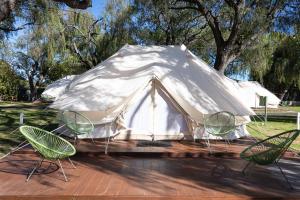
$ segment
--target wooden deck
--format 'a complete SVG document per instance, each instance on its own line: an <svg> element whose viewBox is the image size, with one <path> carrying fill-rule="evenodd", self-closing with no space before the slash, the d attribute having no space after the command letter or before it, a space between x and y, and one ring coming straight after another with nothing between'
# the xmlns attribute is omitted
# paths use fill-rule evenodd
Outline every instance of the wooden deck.
<svg viewBox="0 0 300 200"><path fill-rule="evenodd" d="M80 152L72 158L78 168L74 169L67 160L62 163L70 182L65 182L61 173L57 168L57 165L52 165L46 170L48 162L41 167L47 171L40 175L34 175L29 182L25 182L26 175L38 157L31 151L26 150L13 155L0 162L0 199L131 199L186 199L190 200L197 199L285 199L300 199L300 159L290 153L282 160L281 165L292 183L295 189L290 190L277 168L273 166L265 167L255 167L249 170L246 176L242 175L241 171L247 163L239 158L239 153L250 141L240 140L229 147L227 151L223 143L218 143L213 145L214 156L210 155L206 146L200 143L184 142L159 143L154 145L148 143L116 141L111 144L109 150L109 155L103 155L104 144L98 141L96 146L91 143L81 142L78 149Z"/></svg>

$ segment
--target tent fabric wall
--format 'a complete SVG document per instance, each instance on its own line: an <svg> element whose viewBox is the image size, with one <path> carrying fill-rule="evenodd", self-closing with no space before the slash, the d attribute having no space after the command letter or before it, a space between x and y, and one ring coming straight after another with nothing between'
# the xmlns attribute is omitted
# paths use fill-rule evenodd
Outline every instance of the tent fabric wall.
<svg viewBox="0 0 300 200"><path fill-rule="evenodd" d="M88 117L97 126L103 128L103 124L110 124L112 132L120 131L121 132L127 131L138 133L139 125L138 119L133 127L124 127L119 130L112 128L119 126L121 120L124 126L129 126L127 113L130 113L130 109L134 109L134 99L146 94L145 103L144 107L139 112L139 117L145 113L145 119L149 116L148 122L143 125L143 129L150 130L151 126L150 122L154 119L155 123L155 127L161 129L164 135L162 138L167 137L166 131L166 116L169 115L178 121L174 125L172 133L180 137L188 131L192 135L191 124L203 124L203 115L210 114L221 111L228 111L237 116L237 125L241 125L250 121L248 115L255 114L240 98L238 91L227 82L222 75L218 74L215 70L210 67L203 61L189 51L184 45L180 46L140 46L126 45L115 54L94 68L80 75L69 84L66 92L57 99L50 107L61 110L70 110L80 112ZM160 122L156 121L154 113L162 113L164 119ZM153 107L154 104L156 110L151 114L151 109L147 111L146 107ZM120 119L122 115L125 119ZM151 93L145 93L146 90Z"/></svg>
<svg viewBox="0 0 300 200"><path fill-rule="evenodd" d="M260 97L267 97L267 107L272 108L277 108L280 103L281 100L275 95L271 92L262 86L262 85L255 81L242 81L237 83L239 84L239 85L242 90L242 93L249 107L256 108L262 107L262 105L260 102Z"/></svg>
<svg viewBox="0 0 300 200"><path fill-rule="evenodd" d="M51 84L47 86L43 93L41 94L42 98L44 98L50 100L57 100L59 96L60 96L66 92L67 87L72 80L76 78L77 75L70 75L65 77L64 77L58 80L57 80Z"/></svg>
<svg viewBox="0 0 300 200"><path fill-rule="evenodd" d="M202 123L195 124L195 121L191 121L186 113L182 109L159 83L154 79L140 92L128 102L127 106L118 117L113 121L104 122L98 123L94 120L95 130L91 135L79 135L78 138L107 138L116 135L115 139L120 140L162 140L203 139L223 139L207 134ZM235 139L249 135L244 125L239 125L236 130L229 135L228 139ZM91 119L95 119L97 112L80 112ZM66 135L73 135L64 129L60 130ZM209 114L204 115L206 118Z"/></svg>
<svg viewBox="0 0 300 200"><path fill-rule="evenodd" d="M187 122L185 118L185 114L171 99L161 86L154 80L148 84L146 88L138 94L128 103L127 108L123 110L122 115L119 115L118 122L109 123L95 124L95 130L93 134L89 135L79 135L78 138L105 138L118 132L116 139L122 139L157 140L178 140L183 139L185 136L192 137L188 129ZM122 125L118 126L121 120ZM121 127L117 131L117 127ZM87 111L85 114L89 114Z"/></svg>

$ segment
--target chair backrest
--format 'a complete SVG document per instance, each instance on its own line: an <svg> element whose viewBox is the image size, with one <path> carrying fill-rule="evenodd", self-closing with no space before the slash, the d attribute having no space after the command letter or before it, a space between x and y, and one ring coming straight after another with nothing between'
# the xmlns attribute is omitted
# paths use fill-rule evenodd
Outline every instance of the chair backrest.
<svg viewBox="0 0 300 200"><path fill-rule="evenodd" d="M52 133L42 129L36 127L30 126L20 126L20 131L31 145L35 149L46 158L49 159L60 159L74 155L76 151L73 145L66 140Z"/></svg>
<svg viewBox="0 0 300 200"><path fill-rule="evenodd" d="M77 135L88 134L92 133L94 130L94 126L92 122L85 116L82 114L78 112L72 111L63 111L61 118L61 119L68 129L77 134Z"/></svg>
<svg viewBox="0 0 300 200"><path fill-rule="evenodd" d="M290 130L270 137L254 144L244 150L240 155L243 158L247 160L252 161L258 164L265 165L273 163L276 161L279 161L282 156L285 152L299 135L300 134L300 130Z"/></svg>
<svg viewBox="0 0 300 200"><path fill-rule="evenodd" d="M208 116L204 118L204 123L205 131L209 133L210 134L217 136L223 136L229 133L234 130L235 130L235 117L232 113L225 111L221 111Z"/></svg>

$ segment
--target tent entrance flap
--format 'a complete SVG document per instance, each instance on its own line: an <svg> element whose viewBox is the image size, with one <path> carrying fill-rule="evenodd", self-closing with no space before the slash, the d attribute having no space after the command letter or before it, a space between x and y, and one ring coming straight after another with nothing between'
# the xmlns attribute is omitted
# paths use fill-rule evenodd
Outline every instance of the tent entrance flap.
<svg viewBox="0 0 300 200"><path fill-rule="evenodd" d="M174 140L183 138L185 134L189 133L187 123L185 119L185 113L181 112L177 105L175 105L171 98L158 83L154 78L145 89L133 99L132 103L128 106L127 110L123 113L124 123L126 127L126 131L122 131L122 134L117 137L134 139L159 140L165 140L169 139Z"/></svg>

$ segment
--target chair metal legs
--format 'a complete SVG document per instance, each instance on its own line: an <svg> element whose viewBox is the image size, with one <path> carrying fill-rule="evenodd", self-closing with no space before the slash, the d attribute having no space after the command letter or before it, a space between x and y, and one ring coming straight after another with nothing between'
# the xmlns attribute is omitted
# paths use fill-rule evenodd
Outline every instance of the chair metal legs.
<svg viewBox="0 0 300 200"><path fill-rule="evenodd" d="M209 135L205 140L206 144L209 149L210 154L212 154L211 145L210 144ZM226 135L224 139L226 150L227 152L228 148L228 144L229 146L230 144L229 140L227 136Z"/></svg>
<svg viewBox="0 0 300 200"><path fill-rule="evenodd" d="M107 140L105 148L105 154L109 153L108 152L108 146L110 141L110 137L108 137Z"/></svg>
<svg viewBox="0 0 300 200"><path fill-rule="evenodd" d="M40 168L44 160L45 159L42 159L38 161L37 162L35 166L32 170L28 175L26 181L27 182L29 181L31 177L34 173L35 172ZM61 163L59 159L57 160L60 168L63 174L65 181L67 182L68 180L66 176L63 168ZM70 158L68 158L73 167L76 168L72 161L71 162Z"/></svg>
<svg viewBox="0 0 300 200"><path fill-rule="evenodd" d="M96 145L95 141L94 141L93 137L91 137L93 144Z"/></svg>
<svg viewBox="0 0 300 200"><path fill-rule="evenodd" d="M78 138L76 134L74 134L74 146L78 145L77 144L77 142Z"/></svg>
<svg viewBox="0 0 300 200"><path fill-rule="evenodd" d="M59 159L57 160L58 162L64 177L64 178L67 183L68 180L66 176L63 168L61 163Z"/></svg>
<svg viewBox="0 0 300 200"><path fill-rule="evenodd" d="M79 145L79 140L78 135L74 134L74 145L75 147L78 143ZM96 143L93 137L91 137L92 142L95 146L96 144Z"/></svg>
<svg viewBox="0 0 300 200"><path fill-rule="evenodd" d="M230 146L232 144L230 143L228 135L225 135L224 137L224 141L226 150L227 152Z"/></svg>
<svg viewBox="0 0 300 200"><path fill-rule="evenodd" d="M227 135L225 139L229 146L230 145L231 145L229 138L228 139Z"/></svg>
<svg viewBox="0 0 300 200"><path fill-rule="evenodd" d="M246 175L246 173L245 173L247 168L249 168L252 164L252 168L255 164L256 163L248 162L246 166L243 168L242 173L244 175Z"/></svg>
<svg viewBox="0 0 300 200"><path fill-rule="evenodd" d="M76 169L76 167L70 158L68 158L69 161L73 168Z"/></svg>
<svg viewBox="0 0 300 200"><path fill-rule="evenodd" d="M290 189L294 189L293 188L291 184L286 176L283 171L278 162L275 162L275 165L279 168L281 173L283 176L285 180L288 184L290 188Z"/></svg>
<svg viewBox="0 0 300 200"><path fill-rule="evenodd" d="M206 144L209 149L210 154L212 154L210 142L208 137L205 141L206 141Z"/></svg>
<svg viewBox="0 0 300 200"><path fill-rule="evenodd" d="M44 159L40 159L42 160L37 161L37 163L30 173L29 173L27 177L26 182L28 182L31 177L36 170L40 168L42 164Z"/></svg>

